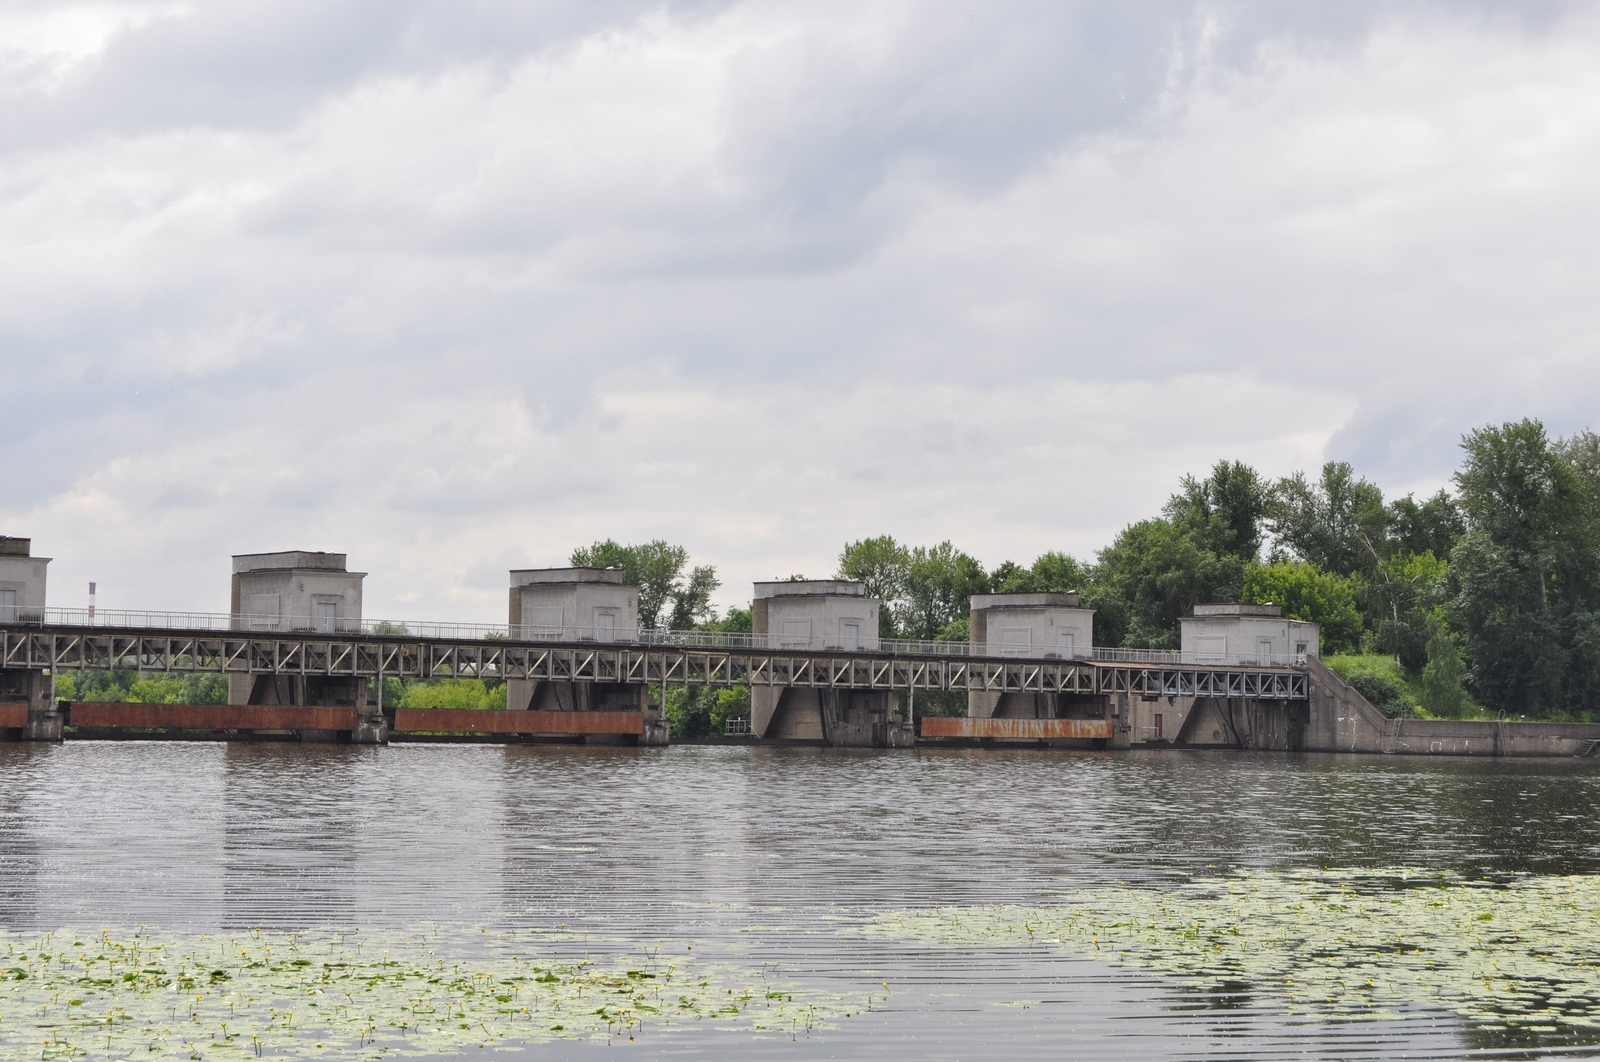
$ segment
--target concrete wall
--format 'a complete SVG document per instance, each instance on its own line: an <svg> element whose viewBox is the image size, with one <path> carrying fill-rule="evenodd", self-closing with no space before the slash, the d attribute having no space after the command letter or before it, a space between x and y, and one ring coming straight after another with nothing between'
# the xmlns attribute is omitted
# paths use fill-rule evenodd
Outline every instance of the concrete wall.
<svg viewBox="0 0 1600 1062"><path fill-rule="evenodd" d="M766 636L771 647L820 651L846 648L872 650L879 648L879 601L865 596L864 587L861 583L839 580L810 580L755 583L752 604L753 633Z"/></svg>
<svg viewBox="0 0 1600 1062"><path fill-rule="evenodd" d="M31 556L31 543L28 539L0 536L0 622L38 621L42 618L46 603L46 581L49 558Z"/></svg>
<svg viewBox="0 0 1600 1062"><path fill-rule="evenodd" d="M1172 746L1192 748L1216 747L1283 750L1291 749L1304 722L1298 716L1292 720L1282 704L1233 698L1162 697L1148 700L1132 695L1128 700L1127 714L1130 746Z"/></svg>
<svg viewBox="0 0 1600 1062"><path fill-rule="evenodd" d="M1328 667L1319 660L1308 660L1310 695L1310 718L1306 736L1306 749L1310 751L1386 752L1394 723Z"/></svg>
<svg viewBox="0 0 1600 1062"><path fill-rule="evenodd" d="M48 706L50 683L48 676L42 671L8 670L0 670L0 702L13 703L26 703L33 709L42 709Z"/></svg>
<svg viewBox="0 0 1600 1062"><path fill-rule="evenodd" d="M1178 697L1169 702L1166 698L1147 700L1137 696L1129 697L1126 722L1129 728L1129 740L1132 745L1149 744L1170 744L1176 741L1194 704L1194 698Z"/></svg>
<svg viewBox="0 0 1600 1062"><path fill-rule="evenodd" d="M264 631L359 631L362 618L362 590L365 573L346 571L346 554L305 551L286 552L234 556L229 609L240 629ZM229 676L229 703L235 705L261 704L276 705L366 706L368 684L365 680L309 676L256 676L235 674ZM332 606L332 620L324 618L322 606Z"/></svg>
<svg viewBox="0 0 1600 1062"><path fill-rule="evenodd" d="M318 605L334 606L334 630L359 631L362 617L362 589L365 573L345 571L345 555L294 551L282 553L235 556L230 609L243 629L302 631L324 629Z"/></svg>
<svg viewBox="0 0 1600 1062"><path fill-rule="evenodd" d="M824 741L824 735L820 691L812 689L780 689L752 689L752 732L767 740L785 740ZM758 697L753 694L766 694Z"/></svg>
<svg viewBox="0 0 1600 1062"><path fill-rule="evenodd" d="M1537 757L1582 755L1592 750L1592 742L1600 741L1600 724L1527 722L1421 720L1396 720L1388 751L1401 754Z"/></svg>
<svg viewBox="0 0 1600 1062"><path fill-rule="evenodd" d="M1094 610L1077 607L1076 593L974 595L970 600L970 639L973 655L988 656L1041 653L1072 658L1092 658ZM972 718L1056 718L1060 709L1053 696L1046 703L1029 694L1007 694L983 691L968 691L968 716ZM1062 646L1070 638L1070 647Z"/></svg>
<svg viewBox="0 0 1600 1062"><path fill-rule="evenodd" d="M608 616L610 628L620 640L636 640L638 625L638 588L624 583L622 570L569 568L512 571L509 620L515 636L532 640L563 635L583 639L605 640Z"/></svg>
<svg viewBox="0 0 1600 1062"><path fill-rule="evenodd" d="M282 675L229 675L229 704L236 705L316 706L364 708L368 706L369 680L351 677Z"/></svg>
<svg viewBox="0 0 1600 1062"><path fill-rule="evenodd" d="M1085 659L1092 656L1094 610L1076 607L1076 594L978 594L971 598L971 641L976 655L1031 655L1037 652ZM1070 648L1064 647L1064 638L1070 638Z"/></svg>
<svg viewBox="0 0 1600 1062"><path fill-rule="evenodd" d="M616 683L580 683L514 679L507 682L507 708L515 710L558 711L647 711L650 705L647 686Z"/></svg>
<svg viewBox="0 0 1600 1062"><path fill-rule="evenodd" d="M553 639L593 642L630 641L638 639L638 587L625 583L621 569L558 568L510 571L508 622L514 638L530 640ZM587 735L585 742L608 743L621 740L660 744L667 741L667 728L658 707L650 701L648 686L619 683L583 683L514 679L507 680L507 708L518 711L626 711L644 714L644 737L613 738L603 735Z"/></svg>
<svg viewBox="0 0 1600 1062"><path fill-rule="evenodd" d="M756 582L752 602L752 628L758 645L807 651L851 649L878 650L880 601L866 596L863 583L843 580ZM795 690L756 686L752 688L751 733L760 738L856 744L861 728L849 711L869 710L852 699L863 695L845 691L843 708L834 698L837 691ZM887 718L888 695L873 694L872 710ZM877 744L870 727L866 744Z"/></svg>
<svg viewBox="0 0 1600 1062"><path fill-rule="evenodd" d="M758 724L754 699L752 707L752 728L768 740L813 741L838 746L879 747L894 743L891 731L897 729L899 716L891 695L883 691L790 688L775 690L769 705L763 701L762 716Z"/></svg>
<svg viewBox="0 0 1600 1062"><path fill-rule="evenodd" d="M1246 663L1269 662L1260 660L1261 642L1269 642L1271 657L1280 663L1297 659L1300 655L1319 656L1319 625L1283 618L1275 606L1223 605L1198 605L1194 616L1180 618L1180 648L1186 660L1215 660L1220 663Z"/></svg>
<svg viewBox="0 0 1600 1062"><path fill-rule="evenodd" d="M1539 757L1589 754L1600 739L1600 723L1581 723L1389 719L1319 660L1310 660L1311 697L1304 749L1311 751L1364 752L1388 754Z"/></svg>

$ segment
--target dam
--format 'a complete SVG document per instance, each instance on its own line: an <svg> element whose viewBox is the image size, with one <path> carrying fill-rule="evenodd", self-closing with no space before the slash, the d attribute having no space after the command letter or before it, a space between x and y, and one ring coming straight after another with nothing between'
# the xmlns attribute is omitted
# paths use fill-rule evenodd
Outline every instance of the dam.
<svg viewBox="0 0 1600 1062"><path fill-rule="evenodd" d="M1198 606L1182 623L1182 649L1170 651L1095 647L1091 614L1072 593L976 595L971 601L972 637L967 641L913 641L879 638L878 602L846 580L793 580L755 584L751 633L646 629L637 624L637 592L616 569L556 568L512 571L507 623L495 625L374 621L361 616L362 573L349 571L343 554L302 551L235 556L228 613L106 611L48 608L44 594L45 558L32 557L24 539L7 539L0 567L0 737L15 740L171 736L381 744L394 740L552 740L659 745L672 740L659 700L671 686L749 687L748 741L890 748L925 742L1027 743L1112 750L1139 747L1227 748L1266 751L1353 751L1461 755L1588 755L1600 740L1600 725L1388 719L1319 661L1317 625L1286 618L1277 606L1224 603ZM193 705L65 702L53 696L56 675L83 670L226 675L230 704ZM506 709L404 708L383 703L384 679L472 679L506 683ZM917 714L918 693L964 693L966 716Z"/></svg>

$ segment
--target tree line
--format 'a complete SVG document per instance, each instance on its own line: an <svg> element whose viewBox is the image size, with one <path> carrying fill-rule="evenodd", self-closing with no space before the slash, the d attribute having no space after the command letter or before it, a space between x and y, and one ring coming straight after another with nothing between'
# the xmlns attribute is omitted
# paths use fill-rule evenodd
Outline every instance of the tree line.
<svg viewBox="0 0 1600 1062"><path fill-rule="evenodd" d="M858 580L880 601L880 636L928 640L967 640L970 596L985 593L1078 591L1082 605L1093 608L1096 646L1176 649L1180 618L1204 602L1276 603L1288 616L1321 624L1323 656L1386 712L1459 716L1485 712L1555 719L1600 719L1600 437L1587 431L1556 439L1532 419L1477 429L1464 437L1462 462L1449 488L1426 498L1387 498L1345 462L1327 462L1315 477L1299 473L1274 481L1239 461L1219 461L1204 477L1185 476L1158 515L1128 525L1091 559L1048 550L1025 565L1008 559L990 568L949 541L915 546L884 535L848 542L839 555L835 577ZM720 584L713 565L690 565L687 549L661 540L626 546L608 538L571 552L574 566L619 567L638 592L640 626L749 632L752 613L743 607L719 616L711 601ZM162 679L94 673L63 680L81 699L216 700L224 692L217 676ZM673 689L663 696L674 733L686 737L720 734L726 719L748 711L748 690ZM453 706L501 707L505 692L493 684L447 680L386 686L385 703L422 707L444 698ZM929 699L927 710L962 712L959 698Z"/></svg>
<svg viewBox="0 0 1600 1062"><path fill-rule="evenodd" d="M860 580L885 601L881 635L958 640L968 638L968 595L989 592L1078 591L1082 605L1095 609L1095 643L1109 647L1177 648L1180 618L1204 602L1276 603L1291 617L1321 624L1324 653L1386 711L1458 716L1486 710L1542 718L1595 718L1600 712L1600 437L1588 432L1553 439L1536 419L1473 430L1462 441L1463 459L1449 489L1420 500L1410 495L1389 500L1346 462L1328 462L1314 478L1300 472L1273 482L1242 462L1220 461L1203 477L1185 476L1158 516L1128 525L1090 561L1050 550L1026 565L1007 560L990 570L951 543L910 547L887 535L850 542L840 556L838 576Z"/></svg>

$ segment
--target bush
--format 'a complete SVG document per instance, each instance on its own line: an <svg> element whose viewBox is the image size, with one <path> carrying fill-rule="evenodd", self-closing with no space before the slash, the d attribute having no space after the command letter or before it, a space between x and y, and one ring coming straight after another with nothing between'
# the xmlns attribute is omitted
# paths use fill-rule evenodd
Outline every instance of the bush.
<svg viewBox="0 0 1600 1062"><path fill-rule="evenodd" d="M1364 697L1387 717L1395 718L1413 717L1417 714L1414 705L1399 684L1387 676L1373 672L1359 672L1347 678L1348 684Z"/></svg>
<svg viewBox="0 0 1600 1062"><path fill-rule="evenodd" d="M1337 654L1323 658L1323 662L1387 716L1394 718L1416 717L1420 714L1408 680L1393 656L1366 654Z"/></svg>
<svg viewBox="0 0 1600 1062"><path fill-rule="evenodd" d="M1421 700L1432 714L1458 719L1469 712L1472 706L1463 684L1467 673L1458 648L1448 629L1441 619L1434 622L1433 632L1426 645L1426 663L1422 670L1420 685Z"/></svg>
<svg viewBox="0 0 1600 1062"><path fill-rule="evenodd" d="M130 671L84 671L62 671L56 678L56 695L58 700L79 702L210 704L227 703L228 683L226 675L203 673L145 673Z"/></svg>
<svg viewBox="0 0 1600 1062"><path fill-rule="evenodd" d="M385 704L403 708L506 709L506 686L501 682L488 683L474 679L432 679L407 681L398 702L391 699L391 686L385 685Z"/></svg>
<svg viewBox="0 0 1600 1062"><path fill-rule="evenodd" d="M1292 619L1313 622L1320 624L1322 650L1331 653L1351 650L1360 643L1362 631L1361 615L1357 606L1356 581L1321 571L1314 565L1304 562L1284 561L1264 566L1254 565L1246 571L1241 601L1258 604L1272 602L1282 606L1284 615Z"/></svg>

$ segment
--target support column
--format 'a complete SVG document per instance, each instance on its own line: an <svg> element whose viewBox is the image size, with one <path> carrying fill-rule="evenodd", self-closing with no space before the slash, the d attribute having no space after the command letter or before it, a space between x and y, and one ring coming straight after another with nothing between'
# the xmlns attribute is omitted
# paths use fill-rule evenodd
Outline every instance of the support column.
<svg viewBox="0 0 1600 1062"><path fill-rule="evenodd" d="M50 695L54 684L49 682L42 671L27 672L28 720L23 736L24 740L58 742L63 741L63 719Z"/></svg>
<svg viewBox="0 0 1600 1062"><path fill-rule="evenodd" d="M670 724L664 714L661 704L650 701L647 690L642 699L644 703L642 705L644 728L638 739L639 745L662 746L669 744L670 734ZM665 687L663 687L663 699L665 695Z"/></svg>
<svg viewBox="0 0 1600 1062"><path fill-rule="evenodd" d="M900 747L910 748L915 746L916 733L915 714L915 687L907 689L907 697L903 715L894 710L892 693L887 695L890 706L887 712L886 727L886 745L891 748Z"/></svg>
<svg viewBox="0 0 1600 1062"><path fill-rule="evenodd" d="M357 680L355 695L357 714L357 724L351 735L351 744L382 745L387 744L389 733L388 721L382 710L382 677L377 680L378 693L375 706L368 703L368 683L364 680Z"/></svg>
<svg viewBox="0 0 1600 1062"><path fill-rule="evenodd" d="M1108 747L1115 749L1127 749L1131 747L1132 724L1130 705L1130 694L1123 692L1113 695L1113 734Z"/></svg>

